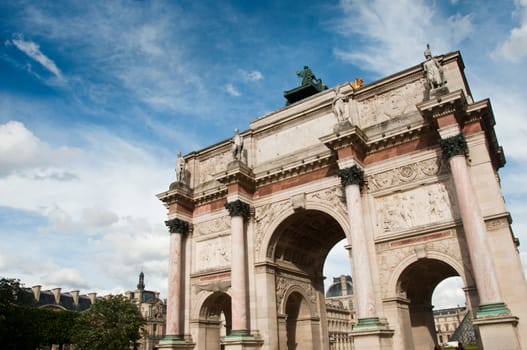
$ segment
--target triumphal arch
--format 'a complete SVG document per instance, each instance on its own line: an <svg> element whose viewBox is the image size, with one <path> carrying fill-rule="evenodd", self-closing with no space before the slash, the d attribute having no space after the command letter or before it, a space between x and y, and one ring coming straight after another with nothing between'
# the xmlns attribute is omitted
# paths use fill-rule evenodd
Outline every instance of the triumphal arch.
<svg viewBox="0 0 527 350"><path fill-rule="evenodd" d="M168 208L167 226L170 232L167 336L158 344L160 349L221 349L304 350L329 349L322 266L329 251L339 240L346 239L349 252L349 266L353 281L356 322L350 331L353 349L433 349L436 340L431 301L432 292L439 282L454 275L461 278L480 349L527 349L527 287L517 250L518 242L510 228L511 220L501 194L498 171L506 161L494 131L495 120L489 99L474 101L464 73L464 66L459 51L433 57L427 47L423 63L366 85L360 79L328 89L306 66L300 73L302 85L285 92L287 106L252 121L247 131L236 131L233 138L178 157L176 181L158 197Z"/></svg>

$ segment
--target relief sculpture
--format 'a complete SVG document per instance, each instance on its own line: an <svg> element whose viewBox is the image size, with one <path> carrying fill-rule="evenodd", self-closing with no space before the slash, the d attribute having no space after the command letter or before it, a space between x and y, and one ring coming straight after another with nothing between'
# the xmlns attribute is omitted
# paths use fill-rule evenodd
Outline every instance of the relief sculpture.
<svg viewBox="0 0 527 350"><path fill-rule="evenodd" d="M378 215L378 225L380 233L390 233L404 231L419 226L444 221L453 220L457 215L456 205L448 188L444 183L439 183L391 195L376 199L376 207Z"/></svg>
<svg viewBox="0 0 527 350"><path fill-rule="evenodd" d="M230 254L230 240L229 236L225 236L210 240L196 243L197 254L200 262L200 269L209 269L222 267L231 265L230 264L231 259Z"/></svg>

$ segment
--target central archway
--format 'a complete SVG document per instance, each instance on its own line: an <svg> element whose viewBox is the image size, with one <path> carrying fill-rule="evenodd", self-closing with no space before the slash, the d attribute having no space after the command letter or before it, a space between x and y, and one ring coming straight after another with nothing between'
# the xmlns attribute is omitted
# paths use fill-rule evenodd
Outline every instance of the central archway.
<svg viewBox="0 0 527 350"><path fill-rule="evenodd" d="M310 209L297 211L281 222L275 230L267 248L267 260L273 262L277 288L279 349L329 349L328 326L325 306L323 269L325 260L332 248L346 236L341 226L334 217L323 211Z"/></svg>

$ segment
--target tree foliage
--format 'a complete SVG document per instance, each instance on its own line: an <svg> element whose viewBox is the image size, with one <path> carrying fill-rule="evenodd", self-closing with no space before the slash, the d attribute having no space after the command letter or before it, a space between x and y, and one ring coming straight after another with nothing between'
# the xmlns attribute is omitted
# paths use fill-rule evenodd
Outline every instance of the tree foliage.
<svg viewBox="0 0 527 350"><path fill-rule="evenodd" d="M33 350L42 345L63 344L71 343L72 329L78 314L70 311L56 310L35 307L31 295L23 291L19 280L4 278L0 278L0 343L4 349L29 349Z"/></svg>
<svg viewBox="0 0 527 350"><path fill-rule="evenodd" d="M110 296L110 297L99 300L79 316L74 328L74 335L72 340L75 345L77 350L128 350L140 337L139 329L145 324L145 322L138 309L132 302L122 296Z"/></svg>

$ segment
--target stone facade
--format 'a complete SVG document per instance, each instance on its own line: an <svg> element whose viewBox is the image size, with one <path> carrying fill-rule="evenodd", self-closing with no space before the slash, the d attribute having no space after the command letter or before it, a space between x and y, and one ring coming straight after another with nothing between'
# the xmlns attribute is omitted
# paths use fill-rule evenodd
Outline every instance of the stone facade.
<svg viewBox="0 0 527 350"><path fill-rule="evenodd" d="M160 348L233 349L329 349L328 317L325 305L322 267L328 252L340 239L347 238L354 281L356 323L351 334L355 348L382 349L431 349L437 341L431 302L432 291L445 277L460 276L465 286L468 309L474 313L480 348L493 349L499 344L511 349L527 349L527 287L510 225L510 218L501 193L498 170L506 162L494 132L494 117L489 100L473 101L459 51L432 58L441 66L441 83L430 84L421 64L360 87L345 84L316 94L252 121L248 130L238 134L243 138L241 157L233 154L232 139L185 155L186 177L157 196L168 208L167 225L171 233L167 319L167 336L160 343ZM336 116L333 105L337 91L343 104Z"/></svg>

